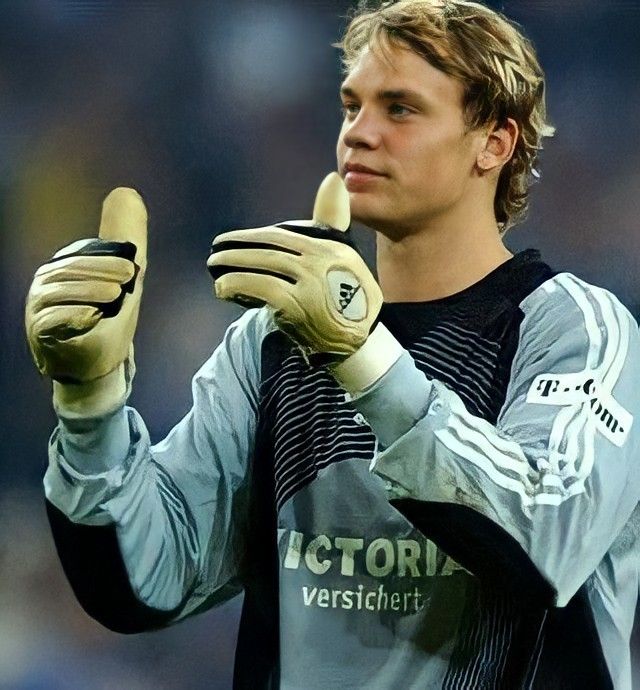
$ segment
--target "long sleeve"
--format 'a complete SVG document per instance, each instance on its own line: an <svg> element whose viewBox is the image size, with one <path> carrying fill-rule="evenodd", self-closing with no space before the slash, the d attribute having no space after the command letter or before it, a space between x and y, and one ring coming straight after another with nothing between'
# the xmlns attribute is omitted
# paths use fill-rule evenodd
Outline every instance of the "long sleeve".
<svg viewBox="0 0 640 690"><path fill-rule="evenodd" d="M409 354L405 351L379 380L353 400L379 438L380 450L372 469L385 480L392 504L420 529L472 572L545 605L564 606L595 569L630 517L640 497L640 429L636 418L639 409L640 343L636 321L611 293L562 273L533 292L519 305L524 315L505 401L495 425L468 413L459 397L438 381L427 379L415 366Z"/></svg>
<svg viewBox="0 0 640 690"><path fill-rule="evenodd" d="M244 529L247 505L247 486L257 421L261 339L270 325L265 310L251 310L230 326L218 348L192 379L193 406L162 442L152 445L142 417L129 406L108 418L69 425L61 422L52 435L44 484L50 521L63 566L77 597L86 610L106 626L125 633L164 626L228 598L241 591L241 562L247 547Z"/></svg>

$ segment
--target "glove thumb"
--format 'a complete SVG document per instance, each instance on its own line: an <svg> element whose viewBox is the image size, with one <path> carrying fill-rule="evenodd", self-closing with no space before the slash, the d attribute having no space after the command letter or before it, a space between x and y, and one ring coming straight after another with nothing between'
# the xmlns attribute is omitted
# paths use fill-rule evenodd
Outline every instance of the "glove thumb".
<svg viewBox="0 0 640 690"><path fill-rule="evenodd" d="M103 203L99 234L100 239L122 242L132 242L136 247L135 263L139 266L139 272L144 275L147 262L147 210L141 197L133 188L119 187L112 190L105 199Z"/></svg>
<svg viewBox="0 0 640 690"><path fill-rule="evenodd" d="M351 221L349 195L343 180L337 172L330 172L322 182L316 195L313 212L313 224L317 226L327 226L344 232L348 229Z"/></svg>

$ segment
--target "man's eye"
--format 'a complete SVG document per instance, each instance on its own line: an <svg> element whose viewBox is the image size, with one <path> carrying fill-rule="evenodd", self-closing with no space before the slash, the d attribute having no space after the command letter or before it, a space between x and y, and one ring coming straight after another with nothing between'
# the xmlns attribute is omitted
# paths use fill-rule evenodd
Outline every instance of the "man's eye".
<svg viewBox="0 0 640 690"><path fill-rule="evenodd" d="M404 117L412 113L413 111L407 107L398 103L394 103L389 106L389 112L391 115Z"/></svg>
<svg viewBox="0 0 640 690"><path fill-rule="evenodd" d="M408 107L398 103L391 103L388 108L388 113L395 117L403 118L413 113L414 111ZM343 103L340 108L343 118L352 118L356 117L360 109L359 105L355 103Z"/></svg>
<svg viewBox="0 0 640 690"><path fill-rule="evenodd" d="M343 103L340 108L343 117L348 117L357 114L359 105L358 107L356 104L350 103Z"/></svg>

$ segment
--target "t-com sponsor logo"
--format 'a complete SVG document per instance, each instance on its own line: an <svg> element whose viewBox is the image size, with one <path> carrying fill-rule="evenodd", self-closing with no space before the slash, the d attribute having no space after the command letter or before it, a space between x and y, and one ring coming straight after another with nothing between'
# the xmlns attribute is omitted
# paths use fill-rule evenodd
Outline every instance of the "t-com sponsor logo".
<svg viewBox="0 0 640 690"><path fill-rule="evenodd" d="M546 374L538 375L534 380L527 395L527 402L532 403L552 405L561 405L588 404L589 408L598 429L605 437L617 446L622 446L626 440L633 421L633 416L616 401L610 392L605 389L592 377L585 372L565 374Z"/></svg>

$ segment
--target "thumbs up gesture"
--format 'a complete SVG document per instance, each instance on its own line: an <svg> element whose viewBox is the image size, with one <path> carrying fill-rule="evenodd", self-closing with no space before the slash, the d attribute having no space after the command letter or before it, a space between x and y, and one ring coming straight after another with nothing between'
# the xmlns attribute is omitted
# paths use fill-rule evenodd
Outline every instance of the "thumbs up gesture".
<svg viewBox="0 0 640 690"><path fill-rule="evenodd" d="M382 295L379 287L347 232L350 222L349 195L338 173L332 173L325 178L317 193L312 221L291 221L261 228L227 232L215 237L207 264L214 281L215 294L218 298L246 305L268 304L273 310L277 325L298 343L307 354L325 353L322 363L338 362L352 354L362 346L376 321L382 302Z"/></svg>
<svg viewBox="0 0 640 690"><path fill-rule="evenodd" d="M77 241L63 248L37 270L26 300L25 317L26 334L35 363L40 372L66 387L78 387L106 376L120 367L130 356L138 315L144 274L146 269L147 213L142 199L132 188L116 188L104 200L98 238Z"/></svg>

